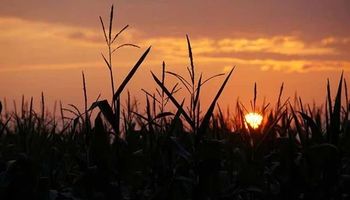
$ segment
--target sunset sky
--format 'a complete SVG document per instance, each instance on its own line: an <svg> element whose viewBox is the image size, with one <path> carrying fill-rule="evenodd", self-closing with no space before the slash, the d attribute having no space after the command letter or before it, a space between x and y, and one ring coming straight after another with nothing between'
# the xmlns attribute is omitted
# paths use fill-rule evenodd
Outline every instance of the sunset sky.
<svg viewBox="0 0 350 200"><path fill-rule="evenodd" d="M80 106L83 101L81 71L85 71L90 103L100 94L104 97L110 98L109 74L101 56L106 50L105 44L98 17L102 16L107 21L111 4L115 5L115 33L127 24L131 26L123 35L117 43L133 43L139 45L141 49L129 48L121 49L114 57L114 68L117 85L145 50L152 45L152 50L129 86L132 95L140 99L144 99L141 87L153 91L156 86L151 78L150 69L159 75L162 61L166 62L168 70L184 74L189 63L186 41L186 33L190 37L193 48L194 59L198 72L203 72L205 77L228 71L231 67L236 66L233 76L220 101L223 105L234 105L238 96L245 103L252 99L254 82L258 85L258 100L261 104L265 96L268 102L276 101L281 83L285 84L284 99L297 93L307 102L315 101L321 105L325 99L327 77L335 88L342 70L346 78L350 78L350 0L291 0L287 1L273 0L175 0L121 0L117 1L97 0L0 0L0 98L6 97L11 103L13 99L19 100L23 93L28 99L31 95L38 101L42 90L50 103L61 99L64 104L72 103ZM205 87L204 103L209 102L223 79L223 76Z"/></svg>

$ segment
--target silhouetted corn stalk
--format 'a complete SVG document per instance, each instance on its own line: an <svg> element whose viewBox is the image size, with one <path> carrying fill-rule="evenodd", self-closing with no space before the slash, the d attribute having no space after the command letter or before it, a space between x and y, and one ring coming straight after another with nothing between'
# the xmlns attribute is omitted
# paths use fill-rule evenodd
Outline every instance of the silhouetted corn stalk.
<svg viewBox="0 0 350 200"><path fill-rule="evenodd" d="M139 68L149 52L152 47L149 47L134 66L129 73L122 82L115 92L113 69L112 56L114 52L123 47L130 46L140 48L136 45L127 43L126 44L122 44L113 49L112 45L113 45L120 35L123 32L129 27L128 25L123 28L112 38L113 14L114 10L114 6L112 4L110 15L109 26L108 33L107 33L102 17L100 17L100 20L103 32L108 49L108 54L107 59L102 53L102 56L109 70L111 83L112 97L111 105L105 100L96 102L91 105L90 110L94 109L95 107L99 107L101 111L109 123L113 128L115 134L119 137L120 131L120 120L121 116L120 105L120 96L122 92L137 70Z"/></svg>

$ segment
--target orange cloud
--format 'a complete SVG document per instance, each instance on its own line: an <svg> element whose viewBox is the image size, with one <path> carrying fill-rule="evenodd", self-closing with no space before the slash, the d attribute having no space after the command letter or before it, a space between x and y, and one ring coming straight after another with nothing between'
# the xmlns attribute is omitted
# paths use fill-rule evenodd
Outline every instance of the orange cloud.
<svg viewBox="0 0 350 200"><path fill-rule="evenodd" d="M15 18L0 18L0 44L4 44L0 46L0 70L5 71L48 69L60 69L75 68L79 66L90 66L99 63L103 63L100 54L100 52L105 50L105 43L101 29L90 29L88 28L43 22L32 21ZM120 37L118 42L131 41L134 32L129 32ZM118 59L122 64L129 57Z"/></svg>
<svg viewBox="0 0 350 200"><path fill-rule="evenodd" d="M328 55L336 53L334 49L327 47L323 47L322 44L310 45L307 44L303 41L293 36L277 36L275 37L267 38L247 39L243 38L237 39L223 39L218 41L218 47L220 51L225 52L263 52L280 54L289 55Z"/></svg>
<svg viewBox="0 0 350 200"><path fill-rule="evenodd" d="M80 66L84 67L103 64L99 53L105 49L102 31L98 29L93 29L25 20L14 18L0 18L0 43L5 45L0 50L0 70L49 69L61 69L74 68ZM283 36L248 38L199 38L191 40L195 60L208 64L214 63L220 66L244 65L255 66L263 70L268 70L304 72L317 70L350 69L350 60L336 60L326 58L342 53L336 48L336 44L345 44L350 43L350 38L342 38L330 37L324 38L317 42L309 43L295 36ZM181 64L188 64L188 51L185 37L170 37L142 38L138 31L134 30L123 35L120 42L135 42L141 46L153 45L151 57L148 63L154 66L160 65L161 61L173 62ZM134 51L130 53L121 53L118 62L121 66L128 62L132 62L138 57L132 58L139 53ZM255 56L264 53L288 56L288 60L280 60L267 54L265 58L256 58ZM248 57L235 56L235 53L249 53ZM322 55L322 60L316 57Z"/></svg>
<svg viewBox="0 0 350 200"><path fill-rule="evenodd" d="M272 70L290 72L302 72L324 70L332 70L341 68L350 69L350 61L346 60L335 61L332 59L327 60L327 56L333 56L339 53L338 49L326 46L325 39L315 43L310 44L293 36L275 36L277 37L249 39L248 38L230 39L228 38L220 39L200 38L191 40L192 47L195 59L204 63L222 63L223 66L243 65L256 66L263 70ZM179 63L185 63L188 56L188 51L185 38L178 38L165 37L146 40L146 43L153 43L155 54L159 57L167 61ZM272 54L289 56L288 59L281 60L267 56L266 58L260 59L255 58L254 56L263 53L272 53ZM234 55L238 52L251 54L250 58L244 58ZM232 53L230 57L226 53ZM321 54L322 60L318 59ZM308 56L307 58L302 56Z"/></svg>
<svg viewBox="0 0 350 200"><path fill-rule="evenodd" d="M324 45L328 45L343 44L349 44L350 42L350 37L337 38L332 36L333 37L328 37L321 40L321 43Z"/></svg>
<svg viewBox="0 0 350 200"><path fill-rule="evenodd" d="M31 39L40 38L44 39L47 38L59 40L71 40L71 42L81 42L86 45L95 45L99 46L104 45L104 41L101 29L94 29L82 27L59 24L44 22L33 21L16 18L12 18L0 17L0 38L22 38ZM130 29L127 34L121 34L119 40L123 42L133 39L136 33L134 28L134 30Z"/></svg>
<svg viewBox="0 0 350 200"><path fill-rule="evenodd" d="M193 45L196 50L197 54L206 53L228 53L243 52L266 53L273 53L287 55L332 55L337 53L336 49L324 46L322 42L315 44L308 44L300 39L293 36L275 36L277 37L263 38L250 39L244 38L230 38L216 39L204 38L192 40ZM163 37L161 38L153 38L146 41L153 44L164 53L169 53L182 54L187 52L187 47L184 39L180 38Z"/></svg>
<svg viewBox="0 0 350 200"><path fill-rule="evenodd" d="M350 61L329 61L307 60L287 60L265 59L245 59L225 57L200 57L198 59L204 62L213 63L224 63L226 64L222 69L224 72L231 68L234 65L243 66L241 65L248 66L255 66L260 68L260 70L265 71L269 70L289 72L298 72L302 73L315 71L336 70L342 69L350 72Z"/></svg>

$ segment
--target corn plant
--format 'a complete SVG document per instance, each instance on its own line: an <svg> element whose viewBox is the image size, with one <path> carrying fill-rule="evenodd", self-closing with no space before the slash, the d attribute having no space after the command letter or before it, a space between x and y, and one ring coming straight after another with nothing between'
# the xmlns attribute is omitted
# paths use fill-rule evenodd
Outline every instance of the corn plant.
<svg viewBox="0 0 350 200"><path fill-rule="evenodd" d="M109 25L108 32L106 30L102 17L100 17L100 20L107 47L108 47L108 55L107 59L102 53L102 56L108 68L110 75L111 84L112 96L111 104L109 104L107 100L98 101L92 104L89 110L99 107L104 116L112 127L115 134L119 137L120 131L120 118L121 114L120 107L120 97L122 92L137 70L141 65L144 60L150 51L151 47L148 48L136 63L122 82L115 91L114 82L113 69L112 56L117 50L125 46L138 47L137 45L126 43L120 45L113 49L112 45L116 42L121 33L123 33L129 26L127 25L112 37L113 23L113 16L114 8L112 4L110 15Z"/></svg>
<svg viewBox="0 0 350 200"><path fill-rule="evenodd" d="M222 76L222 74L215 75L203 81L202 80L202 73L199 78L197 82L196 80L195 69L190 41L188 36L186 36L188 47L189 56L190 62L190 67L187 67L188 72L190 77L190 81L188 81L182 76L173 72L167 72L167 73L176 77L182 84L190 95L190 105L187 109L187 113L186 111L175 98L172 92L168 90L162 82L152 73L153 78L158 85L173 103L180 112L190 126L193 133L197 135L196 141L198 142L206 130L209 125L209 122L214 110L216 103L227 83L234 69L234 68L230 71L227 77L218 91L214 99L210 105L202 120L200 118L200 95L201 87L206 83L215 77Z"/></svg>

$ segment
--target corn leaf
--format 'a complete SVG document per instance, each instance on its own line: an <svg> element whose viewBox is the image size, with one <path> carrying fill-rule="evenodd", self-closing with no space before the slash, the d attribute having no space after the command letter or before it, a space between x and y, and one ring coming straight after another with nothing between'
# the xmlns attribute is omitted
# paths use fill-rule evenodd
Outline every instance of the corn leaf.
<svg viewBox="0 0 350 200"><path fill-rule="evenodd" d="M187 122L189 123L192 128L194 128L194 123L188 115L184 110L183 108L177 101L171 92L168 91L168 90L155 75L151 71L153 78L156 82L161 88L173 103L181 113L184 117Z"/></svg>
<svg viewBox="0 0 350 200"><path fill-rule="evenodd" d="M148 54L151 48L152 47L149 47L140 58L134 66L126 77L121 84L115 93L113 98L114 100L119 99L119 97L121 93L124 89L127 84L131 79L137 70L141 65L144 60Z"/></svg>
<svg viewBox="0 0 350 200"><path fill-rule="evenodd" d="M233 67L224 81L217 93L215 97L207 111L199 128L198 133L199 138L196 139L198 139L200 138L203 133L204 135L204 133L208 127L209 126L209 122L215 107L216 103L225 87L229 79L232 74L232 73L235 68L236 67Z"/></svg>

